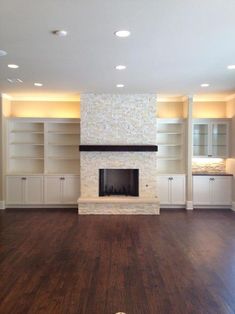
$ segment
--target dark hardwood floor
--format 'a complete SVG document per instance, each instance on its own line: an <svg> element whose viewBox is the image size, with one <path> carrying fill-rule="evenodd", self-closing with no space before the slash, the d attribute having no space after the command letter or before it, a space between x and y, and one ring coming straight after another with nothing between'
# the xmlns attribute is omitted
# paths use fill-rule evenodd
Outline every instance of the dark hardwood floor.
<svg viewBox="0 0 235 314"><path fill-rule="evenodd" d="M49 313L114 314L119 311L129 314L165 314L209 313L214 314L235 313L235 213L219 210L202 210L189 213L180 210L162 211L161 216L78 216L75 210L7 210L0 213L0 314Z"/></svg>

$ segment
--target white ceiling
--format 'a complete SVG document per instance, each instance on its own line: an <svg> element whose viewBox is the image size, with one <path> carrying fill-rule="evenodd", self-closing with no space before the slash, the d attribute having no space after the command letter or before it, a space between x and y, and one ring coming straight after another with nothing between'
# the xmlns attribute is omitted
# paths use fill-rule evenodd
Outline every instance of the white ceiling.
<svg viewBox="0 0 235 314"><path fill-rule="evenodd" d="M227 70L227 65L235 63L235 42L234 38L235 24L235 0L101 0L0 0L0 49L8 51L8 55L0 58L0 92L7 93L37 93L39 89L33 86L33 82L41 82L45 85L40 89L42 93L61 93L69 95L75 95L83 92L112 93L120 92L115 86L119 83L124 83L125 87L122 92L129 93L158 93L182 95L206 92L213 93L224 93L228 94L235 90L235 70L231 71ZM118 29L127 29L131 31L131 36L126 39L118 39L112 34ZM55 36L50 32L57 29L64 29L68 31L69 35L63 39ZM6 78L19 78L23 80L23 84L10 84ZM114 70L117 64L127 64L127 69L123 71ZM6 66L10 63L18 64L21 68L13 70ZM210 82L210 87L206 89L201 89L200 84Z"/></svg>

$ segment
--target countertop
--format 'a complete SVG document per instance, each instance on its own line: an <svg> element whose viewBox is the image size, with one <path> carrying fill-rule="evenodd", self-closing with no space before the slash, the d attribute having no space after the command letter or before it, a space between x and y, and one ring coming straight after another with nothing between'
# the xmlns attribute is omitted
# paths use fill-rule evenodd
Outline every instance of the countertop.
<svg viewBox="0 0 235 314"><path fill-rule="evenodd" d="M199 172L195 172L194 171L193 176L233 176L233 174L227 173L215 173Z"/></svg>

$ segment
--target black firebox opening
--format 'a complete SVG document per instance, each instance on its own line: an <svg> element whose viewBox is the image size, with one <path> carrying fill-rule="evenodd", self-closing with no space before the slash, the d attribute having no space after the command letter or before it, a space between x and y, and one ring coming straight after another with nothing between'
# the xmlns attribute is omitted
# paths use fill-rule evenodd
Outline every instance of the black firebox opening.
<svg viewBox="0 0 235 314"><path fill-rule="evenodd" d="M139 170L137 169L99 169L99 196L121 195L132 196L139 196Z"/></svg>

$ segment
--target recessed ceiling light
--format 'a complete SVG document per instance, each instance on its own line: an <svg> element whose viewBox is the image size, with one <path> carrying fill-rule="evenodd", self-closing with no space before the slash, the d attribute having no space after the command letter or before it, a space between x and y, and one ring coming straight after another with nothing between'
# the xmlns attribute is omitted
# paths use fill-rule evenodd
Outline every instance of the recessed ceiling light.
<svg viewBox="0 0 235 314"><path fill-rule="evenodd" d="M233 65L229 65L226 67L230 70L235 70L235 64Z"/></svg>
<svg viewBox="0 0 235 314"><path fill-rule="evenodd" d="M124 38L129 37L131 33L129 32L131 31L125 30L118 30L120 31L116 31L115 34L117 37Z"/></svg>
<svg viewBox="0 0 235 314"><path fill-rule="evenodd" d="M123 88L124 86L124 84L117 84L116 87L119 88Z"/></svg>
<svg viewBox="0 0 235 314"><path fill-rule="evenodd" d="M21 79L17 78L16 79L14 78L9 78L6 80L10 83L23 83L23 81Z"/></svg>
<svg viewBox="0 0 235 314"><path fill-rule="evenodd" d="M8 64L8 67L12 69L16 69L20 67L19 66L15 64Z"/></svg>
<svg viewBox="0 0 235 314"><path fill-rule="evenodd" d="M207 83L203 83L202 85L201 83L201 87L209 87L211 85Z"/></svg>
<svg viewBox="0 0 235 314"><path fill-rule="evenodd" d="M127 314L124 312L118 312L115 314Z"/></svg>
<svg viewBox="0 0 235 314"><path fill-rule="evenodd" d="M54 33L52 34L59 36L59 37L63 37L67 36L68 32L65 30L55 30L51 32Z"/></svg>
<svg viewBox="0 0 235 314"><path fill-rule="evenodd" d="M118 70L122 70L126 69L126 66L124 65L117 65L115 68Z"/></svg>
<svg viewBox="0 0 235 314"><path fill-rule="evenodd" d="M3 56L7 55L7 52L3 50L0 50L0 57Z"/></svg>
<svg viewBox="0 0 235 314"><path fill-rule="evenodd" d="M34 86L39 87L43 86L43 84L41 83L36 83L38 82L34 83Z"/></svg>

